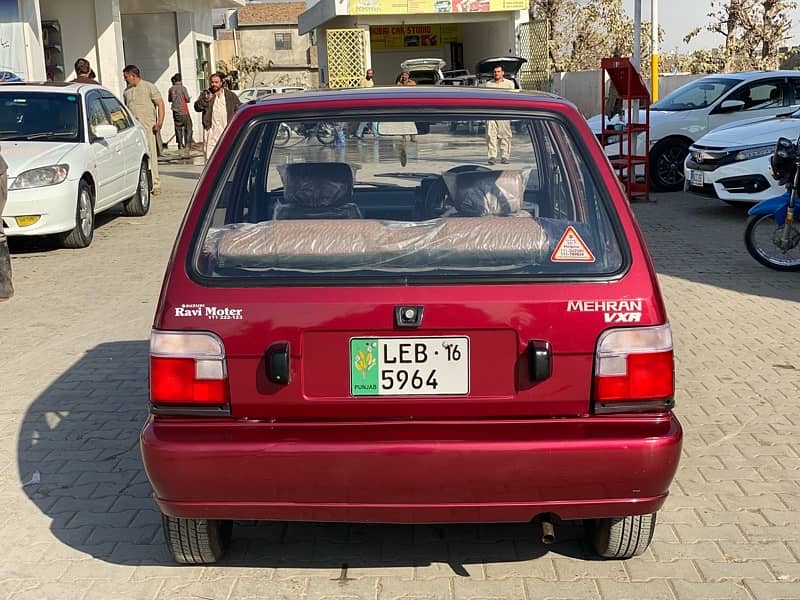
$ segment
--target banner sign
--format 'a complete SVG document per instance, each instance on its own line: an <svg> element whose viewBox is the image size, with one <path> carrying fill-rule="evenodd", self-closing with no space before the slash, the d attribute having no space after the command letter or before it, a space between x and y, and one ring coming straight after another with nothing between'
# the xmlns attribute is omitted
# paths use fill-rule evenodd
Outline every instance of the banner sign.
<svg viewBox="0 0 800 600"><path fill-rule="evenodd" d="M456 13L528 10L528 0L349 0L348 8L351 15L399 15L437 13Z"/></svg>
<svg viewBox="0 0 800 600"><path fill-rule="evenodd" d="M370 27L370 41L372 50L399 50L416 47L440 48L447 43L461 42L460 24L424 24L422 25L383 25Z"/></svg>

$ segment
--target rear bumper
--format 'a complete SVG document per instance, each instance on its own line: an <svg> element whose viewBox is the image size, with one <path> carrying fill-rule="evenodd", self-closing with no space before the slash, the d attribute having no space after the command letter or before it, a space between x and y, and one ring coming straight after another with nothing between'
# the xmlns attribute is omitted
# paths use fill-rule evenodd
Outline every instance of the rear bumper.
<svg viewBox="0 0 800 600"><path fill-rule="evenodd" d="M140 435L144 466L162 512L175 517L199 518L404 523L495 522L525 522L546 511L565 519L599 518L656 512L663 504L679 461L682 431L677 419L672 414L655 416L560 419L527 421L393 423L281 424L150 418Z"/></svg>

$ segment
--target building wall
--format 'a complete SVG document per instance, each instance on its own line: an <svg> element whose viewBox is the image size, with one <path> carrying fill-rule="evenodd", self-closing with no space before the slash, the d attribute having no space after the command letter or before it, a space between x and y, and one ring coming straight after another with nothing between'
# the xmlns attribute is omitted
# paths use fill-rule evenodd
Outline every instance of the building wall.
<svg viewBox="0 0 800 600"><path fill-rule="evenodd" d="M487 21L461 24L462 38L464 45L464 65L470 72L474 72L475 66L481 59L497 56L507 56L515 54L515 46L516 36L513 16L506 13L506 17L501 21Z"/></svg>
<svg viewBox="0 0 800 600"><path fill-rule="evenodd" d="M298 35L296 26L286 25L276 25L240 28L238 33L241 56L261 56L272 63L269 70L255 74L255 84L252 75L245 81L240 78L240 88L262 85L301 85L308 88L318 86L316 51L311 45L309 35ZM291 50L276 50L275 45L275 33L291 35Z"/></svg>
<svg viewBox="0 0 800 600"><path fill-rule="evenodd" d="M96 25L94 0L72 0L68 2L61 0L40 0L41 22L55 20L59 22L61 33L61 42L64 67L63 77L68 81L75 77L73 65L78 58L86 58L95 68L98 64L97 43L97 29ZM94 68L101 82L116 75L109 73L100 73Z"/></svg>
<svg viewBox="0 0 800 600"><path fill-rule="evenodd" d="M553 93L568 99L575 104L584 116L588 117L599 114L601 110L601 73L599 70L564 73L553 73L551 88ZM660 75L659 80L659 93L662 98L679 87L705 75L690 75ZM647 78L645 82L650 88L650 82Z"/></svg>

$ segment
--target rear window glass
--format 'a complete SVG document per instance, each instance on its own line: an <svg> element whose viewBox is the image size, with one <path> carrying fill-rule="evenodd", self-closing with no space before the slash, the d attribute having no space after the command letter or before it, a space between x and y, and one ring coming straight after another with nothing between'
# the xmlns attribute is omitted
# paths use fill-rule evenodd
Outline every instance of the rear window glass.
<svg viewBox="0 0 800 600"><path fill-rule="evenodd" d="M623 267L622 251L593 169L568 128L558 119L545 117L485 121L472 115L427 118L417 113L402 120L368 117L334 122L322 121L258 122L241 135L225 166L199 235L193 261L198 274L213 278L258 278L273 284L291 280L336 282L381 277L405 281L448 276L528 280L532 277L609 275Z"/></svg>

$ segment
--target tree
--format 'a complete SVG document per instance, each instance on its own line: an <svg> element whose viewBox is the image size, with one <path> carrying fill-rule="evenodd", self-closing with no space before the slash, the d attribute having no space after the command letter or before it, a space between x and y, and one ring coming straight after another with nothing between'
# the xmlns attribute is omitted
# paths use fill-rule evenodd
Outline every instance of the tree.
<svg viewBox="0 0 800 600"><path fill-rule="evenodd" d="M729 72L752 69L775 69L780 61L780 48L789 36L791 25L789 11L798 5L794 0L711 0L712 11L708 15L712 22L705 29L724 36L724 56L725 70ZM698 27L684 38L687 43L700 32Z"/></svg>
<svg viewBox="0 0 800 600"><path fill-rule="evenodd" d="M233 68L239 72L239 80L246 80L251 77L249 87L254 87L256 75L261 72L269 70L270 66L270 62L262 56L234 56L231 62Z"/></svg>
<svg viewBox="0 0 800 600"><path fill-rule="evenodd" d="M611 56L616 52L624 56L632 55L633 45L634 23L624 12L621 0L530 0L529 11L532 18L547 19L550 31L548 45L552 66L555 71L593 70L599 68L601 58ZM643 34L641 69L649 71L650 37ZM642 32L649 32L649 24L642 23ZM663 30L659 30L659 37L663 39Z"/></svg>

